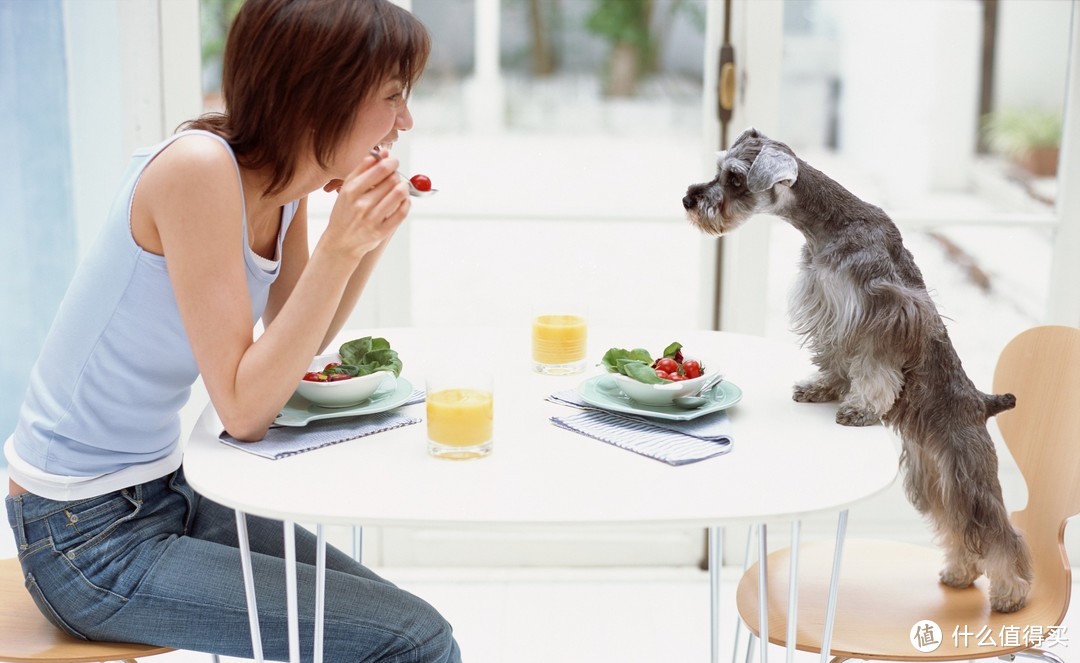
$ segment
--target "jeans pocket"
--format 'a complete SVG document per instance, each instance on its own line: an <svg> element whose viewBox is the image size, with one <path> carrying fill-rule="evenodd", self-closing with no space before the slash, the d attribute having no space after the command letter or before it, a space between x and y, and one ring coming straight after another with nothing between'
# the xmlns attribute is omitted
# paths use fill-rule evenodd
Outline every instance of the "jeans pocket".
<svg viewBox="0 0 1080 663"><path fill-rule="evenodd" d="M54 550L72 559L108 538L120 525L136 516L142 505L141 501L132 498L128 490L124 490L84 501L72 503L48 517L48 527Z"/></svg>
<svg viewBox="0 0 1080 663"><path fill-rule="evenodd" d="M51 623L69 635L82 640L88 640L88 638L67 624L57 613L43 595L33 575L27 574L24 584L42 615Z"/></svg>

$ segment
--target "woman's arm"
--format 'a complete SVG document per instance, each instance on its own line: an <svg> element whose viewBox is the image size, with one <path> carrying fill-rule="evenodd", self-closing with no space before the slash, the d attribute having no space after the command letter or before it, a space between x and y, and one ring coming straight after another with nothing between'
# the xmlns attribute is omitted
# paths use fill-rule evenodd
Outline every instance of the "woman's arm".
<svg viewBox="0 0 1080 663"><path fill-rule="evenodd" d="M301 202L283 243L282 270L272 287L263 318L264 326L269 326L291 294L297 280L308 262L307 207L305 198ZM388 238L362 258L350 277L340 302L316 354L322 354L340 332L354 309L377 263L389 242Z"/></svg>
<svg viewBox="0 0 1080 663"><path fill-rule="evenodd" d="M383 244L408 213L408 189L394 174L396 160L367 158L344 181L327 229L300 274L292 273L289 297L278 303L272 323L256 341L252 337L253 323L242 254L241 193L231 158L221 143L207 137L193 136L179 139L146 168L136 194L139 210L147 215L158 234L187 336L211 399L228 433L240 440L260 440L324 341L352 278L363 258ZM289 258L306 245L298 233L289 241Z"/></svg>

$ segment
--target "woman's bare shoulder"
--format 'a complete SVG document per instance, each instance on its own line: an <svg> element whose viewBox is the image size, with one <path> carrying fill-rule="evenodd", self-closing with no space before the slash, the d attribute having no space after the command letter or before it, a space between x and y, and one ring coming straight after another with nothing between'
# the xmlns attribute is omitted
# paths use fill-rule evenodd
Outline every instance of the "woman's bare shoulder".
<svg viewBox="0 0 1080 663"><path fill-rule="evenodd" d="M236 164L232 152L222 140L205 133L191 133L176 138L155 157L147 169L157 166L155 170L167 170L176 169L193 176L216 176L225 171L236 173Z"/></svg>
<svg viewBox="0 0 1080 663"><path fill-rule="evenodd" d="M235 205L240 195L240 182L236 163L230 149L221 141L211 135L196 133L178 137L158 154L143 172L139 185L146 197L151 209L162 203L171 207L179 197L196 196L203 205L214 204L216 200L227 206Z"/></svg>
<svg viewBox="0 0 1080 663"><path fill-rule="evenodd" d="M158 154L144 170L134 193L131 220L133 237L142 248L153 253L164 254L167 233L183 238L182 232L194 237L203 232L210 234L240 232L242 213L242 193L236 165L229 149L220 140L205 134L189 134L177 138ZM237 219L236 224L219 224L213 220L232 217Z"/></svg>

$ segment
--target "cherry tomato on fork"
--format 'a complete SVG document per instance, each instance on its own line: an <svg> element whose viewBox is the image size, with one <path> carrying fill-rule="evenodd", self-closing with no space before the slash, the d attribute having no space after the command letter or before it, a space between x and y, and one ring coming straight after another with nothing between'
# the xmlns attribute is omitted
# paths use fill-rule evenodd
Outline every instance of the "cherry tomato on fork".
<svg viewBox="0 0 1080 663"><path fill-rule="evenodd" d="M430 191L432 187L431 179L427 176L422 174L416 174L410 178L410 181L417 190L424 192Z"/></svg>

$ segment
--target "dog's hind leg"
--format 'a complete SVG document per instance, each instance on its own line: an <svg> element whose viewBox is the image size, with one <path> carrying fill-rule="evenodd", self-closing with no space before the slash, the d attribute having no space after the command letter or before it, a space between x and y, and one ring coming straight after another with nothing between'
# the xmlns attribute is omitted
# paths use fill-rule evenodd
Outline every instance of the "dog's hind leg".
<svg viewBox="0 0 1080 663"><path fill-rule="evenodd" d="M938 528L939 542L945 553L945 564L939 575L942 583L955 588L968 588L982 573L981 562L980 558L970 552L964 542L962 533L950 531L948 524L942 523Z"/></svg>
<svg viewBox="0 0 1080 663"><path fill-rule="evenodd" d="M932 456L916 445L904 440L904 451L901 458L905 469L904 486L907 497L916 509L928 519L936 535L937 541L945 554L945 564L939 575L942 583L955 588L967 588L982 574L979 557L971 552L966 545L962 526L949 517L949 513L943 501L944 495L941 486L942 479Z"/></svg>
<svg viewBox="0 0 1080 663"><path fill-rule="evenodd" d="M986 572L991 581L990 594L991 608L996 611L1005 613L1017 611L1025 606L1033 577L1032 563L1028 548L1021 534L1015 530L1010 528L985 555Z"/></svg>
<svg viewBox="0 0 1080 663"><path fill-rule="evenodd" d="M999 612L1014 612L1025 605L1033 576L1033 568L1029 550L1022 536L1010 523L997 475L997 457L985 428L970 421L964 429L953 432L945 449L937 458L942 479L951 479L942 483L943 514L949 521L951 533L962 535L962 542L968 553L981 558L983 569L990 579L990 601L992 609Z"/></svg>

